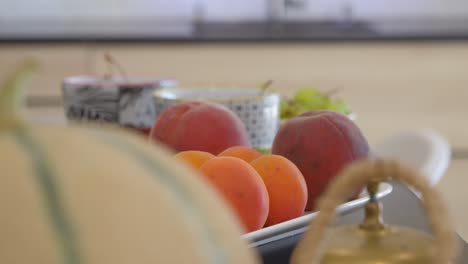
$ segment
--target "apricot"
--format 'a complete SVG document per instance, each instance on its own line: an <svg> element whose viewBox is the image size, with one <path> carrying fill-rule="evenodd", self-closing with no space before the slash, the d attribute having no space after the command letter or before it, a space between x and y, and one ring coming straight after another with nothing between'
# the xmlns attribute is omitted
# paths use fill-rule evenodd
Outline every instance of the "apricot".
<svg viewBox="0 0 468 264"><path fill-rule="evenodd" d="M280 223L303 215L307 201L307 188L305 180L302 174L295 164L283 157L278 155L263 155L250 163L262 178L266 186L269 195L270 207L269 213L265 225L268 226Z"/></svg>
<svg viewBox="0 0 468 264"><path fill-rule="evenodd" d="M219 154L217 155L220 156L228 156L240 158L249 163L255 159L261 156L262 155L258 151L253 148L244 146L234 146L225 150Z"/></svg>
<svg viewBox="0 0 468 264"><path fill-rule="evenodd" d="M205 162L200 168L200 172L207 180L224 198L230 208L232 208L246 232L254 231L263 227L268 216L269 208L269 196L265 185L261 177L251 165L240 158L232 157L215 157Z"/></svg>
<svg viewBox="0 0 468 264"><path fill-rule="evenodd" d="M195 151L191 150L193 151L182 151L173 156L175 157L175 158L181 161L194 168L194 169L198 169L208 160L215 157L214 155L208 152L200 151Z"/></svg>
<svg viewBox="0 0 468 264"><path fill-rule="evenodd" d="M250 146L248 134L244 124L238 116L232 111L226 107L217 103L201 101L185 101L187 102L178 103L168 107L159 115L152 129L152 138L171 148L177 152L189 150L196 150L205 151L216 155L227 148L238 145Z"/></svg>
<svg viewBox="0 0 468 264"><path fill-rule="evenodd" d="M308 190L308 199L306 210L313 210L315 206L316 201L325 190L332 179L348 164L356 160L367 157L369 152L369 147L367 141L356 124L346 116L334 111L324 110L317 110L304 113L285 122L280 128L273 142L272 153L286 157L296 165L304 176ZM358 189L356 193L348 198L353 199L360 193Z"/></svg>

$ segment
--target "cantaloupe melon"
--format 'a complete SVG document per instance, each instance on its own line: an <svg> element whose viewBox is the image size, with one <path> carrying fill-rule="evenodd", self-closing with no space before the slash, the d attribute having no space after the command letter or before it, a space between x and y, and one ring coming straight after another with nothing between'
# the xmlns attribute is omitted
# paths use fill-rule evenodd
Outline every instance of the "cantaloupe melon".
<svg viewBox="0 0 468 264"><path fill-rule="evenodd" d="M200 263L257 263L259 259L257 255L241 237L242 231L237 220L216 192L194 175L192 171L176 161L160 146L150 145L141 137L113 128L27 124L18 120L14 115L13 92L16 80L31 68L28 63L0 92L0 263L35 264L111 264Z"/></svg>

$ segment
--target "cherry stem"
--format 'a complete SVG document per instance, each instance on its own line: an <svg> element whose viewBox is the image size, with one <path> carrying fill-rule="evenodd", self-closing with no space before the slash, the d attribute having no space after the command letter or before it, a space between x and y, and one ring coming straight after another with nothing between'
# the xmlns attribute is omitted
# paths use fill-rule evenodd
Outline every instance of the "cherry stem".
<svg viewBox="0 0 468 264"><path fill-rule="evenodd" d="M337 93L342 91L343 89L342 87L338 87L333 89L332 89L323 93L323 95L327 96L328 97L333 96L331 95L337 94Z"/></svg>
<svg viewBox="0 0 468 264"><path fill-rule="evenodd" d="M126 79L128 79L128 76L126 71L124 67L109 53L105 53L104 58L105 59L108 71L108 73L104 76L109 79L110 78L114 75L114 73L113 69L115 68L120 74L122 76Z"/></svg>
<svg viewBox="0 0 468 264"><path fill-rule="evenodd" d="M273 80L269 79L260 86L261 91L261 95L264 95L266 92L271 86L273 82Z"/></svg>

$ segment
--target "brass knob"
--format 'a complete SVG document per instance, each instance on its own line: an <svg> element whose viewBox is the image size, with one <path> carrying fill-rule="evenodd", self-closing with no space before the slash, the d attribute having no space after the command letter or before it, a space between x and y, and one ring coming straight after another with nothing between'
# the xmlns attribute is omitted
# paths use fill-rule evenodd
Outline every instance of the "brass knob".
<svg viewBox="0 0 468 264"><path fill-rule="evenodd" d="M369 201L365 206L365 217L363 223L359 226L363 229L373 231L377 231L385 229L385 225L383 223L381 215L381 208L376 196L378 191L379 181L375 180L371 181L367 184L367 191L370 197Z"/></svg>
<svg viewBox="0 0 468 264"><path fill-rule="evenodd" d="M311 222L308 229L292 254L291 263L296 264L310 263L315 264L322 262L322 257L326 256L330 259L338 259L341 261L324 261L328 263L347 263L342 260L349 259L349 263L427 263L448 264L456 259L458 250L456 235L451 225L448 212L438 192L433 189L428 181L414 169L392 160L362 160L354 162L345 168L330 184L318 203L318 215ZM426 211L433 236L426 235L419 231L408 228L398 228L386 226L381 219L380 206L375 196L380 182L392 180L399 181L412 187L421 193L423 205ZM339 240L340 249L328 249L323 241L328 228L335 217L335 210L338 205L344 202L351 192L366 184L370 199L365 208L366 214L363 223L356 228L335 228L341 232L333 232L334 235L340 234L335 240ZM406 256L415 257L412 262L407 262L403 260L393 261L395 254L404 252ZM409 252L403 247L399 248L400 242L403 246L407 237L416 246L412 248L413 252ZM369 261L369 255L375 255L378 250L381 258L388 256L388 260L376 262ZM327 250L335 252L346 252L346 258L342 255L338 258L328 257ZM343 245L351 241L361 243L360 247Z"/></svg>

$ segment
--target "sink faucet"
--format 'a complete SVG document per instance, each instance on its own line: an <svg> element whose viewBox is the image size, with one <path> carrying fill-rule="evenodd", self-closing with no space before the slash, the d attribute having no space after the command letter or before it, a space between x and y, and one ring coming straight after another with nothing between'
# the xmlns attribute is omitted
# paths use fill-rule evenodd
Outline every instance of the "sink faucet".
<svg viewBox="0 0 468 264"><path fill-rule="evenodd" d="M351 24L353 21L353 7L351 3L347 1L342 4L341 9L342 18L342 22L346 24Z"/></svg>
<svg viewBox="0 0 468 264"><path fill-rule="evenodd" d="M278 22L283 20L287 16L287 12L289 8L300 8L304 7L307 1L308 0L267 0L267 4L268 20L272 22Z"/></svg>

